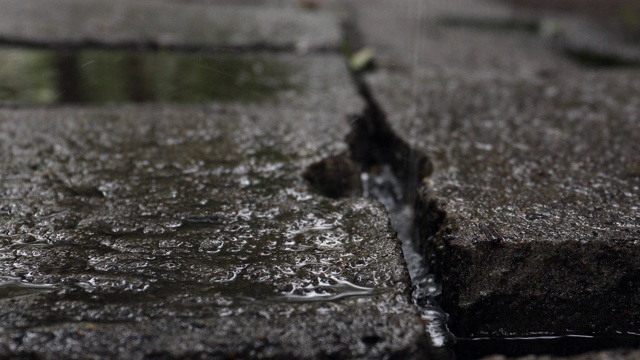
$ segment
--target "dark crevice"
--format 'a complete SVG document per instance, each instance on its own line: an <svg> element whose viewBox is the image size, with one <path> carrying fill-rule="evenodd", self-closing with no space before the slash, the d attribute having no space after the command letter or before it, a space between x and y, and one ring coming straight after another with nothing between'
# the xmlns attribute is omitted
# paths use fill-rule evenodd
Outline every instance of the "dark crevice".
<svg viewBox="0 0 640 360"><path fill-rule="evenodd" d="M393 131L383 110L363 78L358 73L352 73L353 82L366 105L362 113L351 118L351 130L346 138L351 158L360 168L363 192L363 196L380 201L386 208L391 222L402 244L404 254L413 285L412 299L426 325L425 331L431 341L427 348L429 356L436 359L448 359L452 357L450 349L441 347L453 343L454 339L446 325L448 317L438 306L436 302L440 287L436 283L427 256L427 246L422 242L429 241L439 231L445 219L445 213L433 202L424 202L423 181L433 173L433 164L426 155L413 148Z"/></svg>
<svg viewBox="0 0 640 360"><path fill-rule="evenodd" d="M301 49L295 44L272 44L260 42L237 45L231 45L227 46L180 43L171 44L151 40L123 41L111 42L98 39L90 39L55 41L48 40L42 41L31 39L25 39L0 36L0 46L39 49L64 50L109 50L113 51L120 50L144 51L148 52L161 51L166 51L186 53L236 54L249 53L299 53ZM336 53L339 49L332 45L320 45L303 49L305 54Z"/></svg>
<svg viewBox="0 0 640 360"><path fill-rule="evenodd" d="M361 196L362 192L362 185L360 177L360 170L347 153L329 157L308 166L303 174L304 179L308 182L315 191L325 196L332 198L354 197Z"/></svg>
<svg viewBox="0 0 640 360"><path fill-rule="evenodd" d="M586 48L577 48L565 47L562 51L565 56L576 63L587 68L615 68L636 67L640 67L640 62L634 59L626 58L617 54L598 51Z"/></svg>
<svg viewBox="0 0 640 360"><path fill-rule="evenodd" d="M307 167L303 175L314 191L328 197L337 198L358 196L378 200L386 207L391 223L401 241L404 254L413 287L412 300L425 324L425 335L430 340L420 345L431 359L453 359L451 348L443 347L455 341L446 326L448 317L436 304L435 298L439 293L439 287L435 282L422 251L426 247L418 244L421 238L430 238L444 221L444 212L438 209L435 203L423 203L419 190L423 181L433 173L433 164L426 155L413 148L394 131L388 121L387 116L364 79L363 72L350 68L350 73L352 81L365 106L361 113L349 117L350 130L345 139L349 151L339 155L326 158ZM350 56L365 46L353 19L343 24L345 43L343 50L348 62Z"/></svg>
<svg viewBox="0 0 640 360"><path fill-rule="evenodd" d="M366 106L362 114L353 117L351 124L351 131L347 136L346 141L349 147L352 159L364 169L369 169L376 166L386 165L390 166L395 176L401 183L405 202L411 202L415 197L417 186L421 180L431 174L433 167L429 159L423 154L412 148L392 130L386 119L386 115L363 80L355 75L353 77L360 95L365 102Z"/></svg>
<svg viewBox="0 0 640 360"><path fill-rule="evenodd" d="M414 241L419 252L424 257L425 262L429 269L435 276L435 281L441 282L436 272L437 268L435 262L435 249L433 249L435 238L444 226L446 217L446 213L438 204L435 199L430 199L428 195L428 189L425 187L421 187L415 201L415 217L414 224L415 228Z"/></svg>
<svg viewBox="0 0 640 360"><path fill-rule="evenodd" d="M329 157L308 166L303 175L313 190L327 197L338 198L359 196L380 201L386 208L392 225L401 241L405 258L413 285L413 301L426 324L425 333L430 337L430 343L421 344L430 356L436 359L451 359L451 349L439 347L451 343L453 339L446 327L447 316L436 306L434 298L439 289L428 270L428 265L418 248L425 248L416 244L426 231L417 228L429 224L427 231L435 233L436 229L443 221L444 213L433 206L424 206L418 192L423 180L432 174L433 165L426 155L413 148L394 131L387 120L387 116L358 69L350 69L352 81L365 106L362 112L349 118L350 130L345 139L349 151L338 155ZM344 48L347 59L364 46L357 28L350 21L343 25L346 41Z"/></svg>
<svg viewBox="0 0 640 360"><path fill-rule="evenodd" d="M438 25L450 27L456 27L483 30L491 31L518 32L535 33L539 32L540 25L538 20L530 17L498 18L484 18L462 17L442 17L437 22Z"/></svg>

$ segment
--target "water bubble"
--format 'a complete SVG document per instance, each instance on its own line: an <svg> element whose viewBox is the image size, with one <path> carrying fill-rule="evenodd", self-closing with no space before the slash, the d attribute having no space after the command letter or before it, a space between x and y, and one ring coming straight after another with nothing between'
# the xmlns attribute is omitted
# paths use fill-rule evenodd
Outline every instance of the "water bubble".
<svg viewBox="0 0 640 360"><path fill-rule="evenodd" d="M224 241L221 239L217 238L213 239L211 238L207 238L201 242L198 250L201 252L213 253L217 253L220 252L224 245Z"/></svg>
<svg viewBox="0 0 640 360"><path fill-rule="evenodd" d="M241 272L249 266L248 264L244 264L236 266L230 270L222 269L221 268L220 272L210 278L210 282L217 283L225 283L230 282L235 280Z"/></svg>
<svg viewBox="0 0 640 360"><path fill-rule="evenodd" d="M271 219L275 218L276 216L280 214L280 209L279 207L275 207L268 210L260 212L254 212L255 217L260 219L264 218Z"/></svg>
<svg viewBox="0 0 640 360"><path fill-rule="evenodd" d="M180 220L171 220L163 223L164 226L168 228L178 228L182 226L183 224L184 223Z"/></svg>
<svg viewBox="0 0 640 360"><path fill-rule="evenodd" d="M298 191L297 189L290 188L287 188L285 191L286 195L291 196L297 201L306 201L311 199L314 197L310 194L305 192Z"/></svg>
<svg viewBox="0 0 640 360"><path fill-rule="evenodd" d="M245 221L249 221L251 220L252 212L250 209L246 208L239 211L238 210L237 217L240 218L240 219Z"/></svg>
<svg viewBox="0 0 640 360"><path fill-rule="evenodd" d="M170 230L165 227L161 225L156 224L152 224L147 226L143 229L143 233L149 235L158 235L167 233Z"/></svg>
<svg viewBox="0 0 640 360"><path fill-rule="evenodd" d="M251 183L251 182L247 176L243 176L238 179L238 180L240 187L246 187L252 184Z"/></svg>
<svg viewBox="0 0 640 360"><path fill-rule="evenodd" d="M229 245L227 249L228 252L237 253L243 251L243 250L247 243L247 240L244 239L240 237L229 237L231 238L227 239Z"/></svg>
<svg viewBox="0 0 640 360"><path fill-rule="evenodd" d="M175 239L164 239L160 241L159 240L158 247L161 248L169 248L174 249L185 248L190 248L194 245L190 242L182 241ZM183 253L186 250L182 249Z"/></svg>

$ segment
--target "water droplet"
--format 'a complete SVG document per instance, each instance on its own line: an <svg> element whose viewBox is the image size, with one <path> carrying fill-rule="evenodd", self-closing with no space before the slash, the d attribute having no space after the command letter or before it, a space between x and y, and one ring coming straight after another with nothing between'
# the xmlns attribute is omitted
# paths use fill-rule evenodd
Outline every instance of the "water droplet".
<svg viewBox="0 0 640 360"><path fill-rule="evenodd" d="M152 224L147 226L143 229L143 233L149 235L156 235L163 234L167 233L169 229L161 225L156 224Z"/></svg>
<svg viewBox="0 0 640 360"><path fill-rule="evenodd" d="M252 212L250 209L246 208L239 211L238 210L237 217L242 220L247 221L251 220Z"/></svg>
<svg viewBox="0 0 640 360"><path fill-rule="evenodd" d="M220 252L224 245L224 241L221 239L217 239L207 238L200 243L199 250L201 252L213 253L217 253Z"/></svg>

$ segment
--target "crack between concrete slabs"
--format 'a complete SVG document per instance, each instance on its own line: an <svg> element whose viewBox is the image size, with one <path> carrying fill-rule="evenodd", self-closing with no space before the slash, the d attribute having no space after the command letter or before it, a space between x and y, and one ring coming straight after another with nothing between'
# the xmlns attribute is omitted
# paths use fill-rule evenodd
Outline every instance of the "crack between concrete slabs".
<svg viewBox="0 0 640 360"><path fill-rule="evenodd" d="M421 252L427 248L416 241L435 235L444 220L444 214L435 203L421 201L420 185L433 171L433 164L426 155L413 148L394 132L387 120L387 116L359 71L349 67L352 82L365 105L362 113L349 117L350 131L344 138L349 150L341 154L328 157L308 166L302 175L316 192L331 198L362 197L377 200L386 207L392 225L402 243L403 251L413 286L412 296L413 302L425 324L425 331L431 342L429 352L439 359L451 358L450 350L443 347L454 343L454 338L446 327L447 316L436 304L435 298L440 290L429 270L428 262ZM361 48L361 43L356 27L348 21L343 26L345 42L345 56L348 63L351 48Z"/></svg>

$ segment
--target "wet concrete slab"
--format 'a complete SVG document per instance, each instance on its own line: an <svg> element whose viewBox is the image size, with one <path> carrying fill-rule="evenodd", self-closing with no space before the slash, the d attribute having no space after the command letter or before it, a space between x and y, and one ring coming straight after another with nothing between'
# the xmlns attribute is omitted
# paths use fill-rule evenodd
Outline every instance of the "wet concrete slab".
<svg viewBox="0 0 640 360"><path fill-rule="evenodd" d="M434 173L421 185L418 212L422 246L434 257L433 269L442 285L441 305L450 316L449 327L457 337L501 337L549 334L601 334L633 336L640 326L638 274L640 251L639 210L640 182L637 174L639 125L637 111L638 72L632 69L585 68L551 49L539 36L521 32L453 27L438 22L437 13L452 13L452 4L461 5L459 13L468 14L471 2L408 2L402 7L379 1L360 12L360 24L367 24L377 16L388 14L404 27L393 30L412 34L400 43L385 35L385 27L372 28L362 25L364 42L379 48L385 62L368 80L395 130L416 148L425 152L434 164Z"/></svg>
<svg viewBox="0 0 640 360"><path fill-rule="evenodd" d="M337 50L340 45L340 27L336 16L320 9L311 10L301 6L267 6L254 2L240 6L232 3L200 2L145 1L58 0L49 2L9 0L3 3L0 15L0 41L19 44L53 46L85 46L90 45L143 48L211 49L216 50L260 49L293 51L326 50Z"/></svg>
<svg viewBox="0 0 640 360"><path fill-rule="evenodd" d="M0 243L0 356L52 358L284 358L360 358L415 357L421 354L425 326L410 302L410 282L399 243L384 208L377 202L360 198L330 199L314 192L302 175L307 166L325 157L340 155L348 148L343 140L349 129L346 115L362 109L339 56L274 56L278 60L298 65L287 77L297 90L279 92L267 101L256 104L213 104L196 106L158 105L139 106L0 108Z"/></svg>

